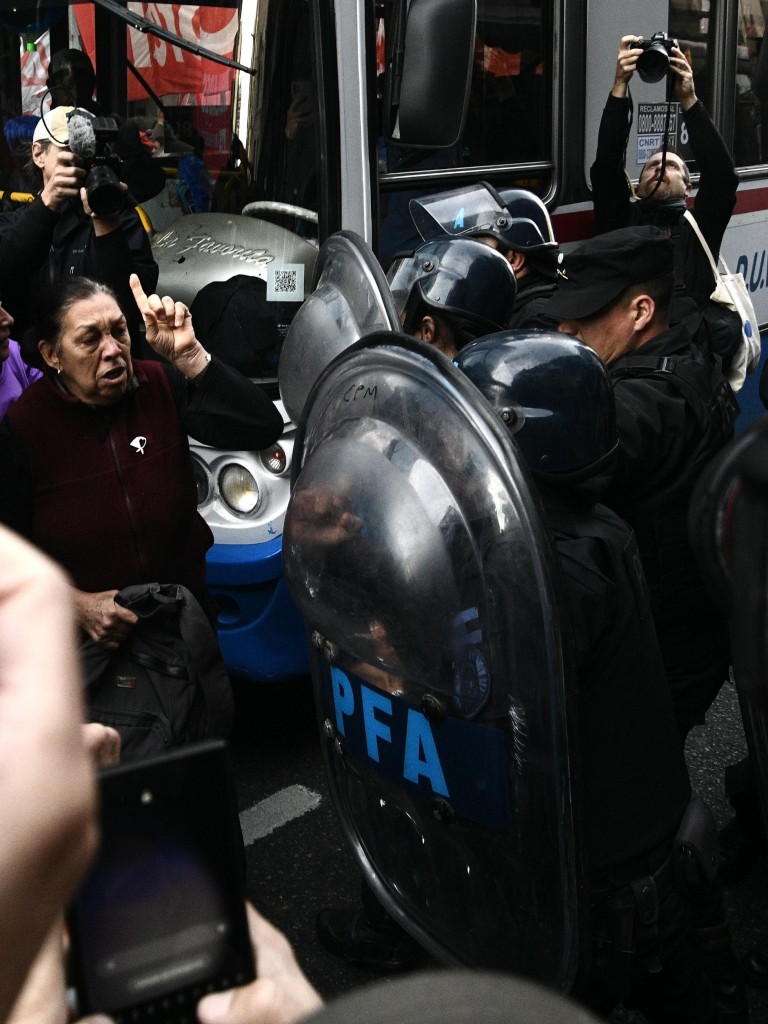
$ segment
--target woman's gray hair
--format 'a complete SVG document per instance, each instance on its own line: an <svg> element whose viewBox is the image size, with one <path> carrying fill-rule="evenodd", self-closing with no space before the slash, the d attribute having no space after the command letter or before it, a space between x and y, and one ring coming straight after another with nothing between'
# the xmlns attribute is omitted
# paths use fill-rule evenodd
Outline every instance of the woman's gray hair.
<svg viewBox="0 0 768 1024"><path fill-rule="evenodd" d="M104 293L117 301L116 295L111 288L104 284L85 277L74 276L62 279L53 283L39 294L33 324L25 333L22 343L22 353L26 363L45 370L49 369L39 353L38 344L44 342L50 346L55 354L59 354L64 320L71 307L78 302L89 299Z"/></svg>

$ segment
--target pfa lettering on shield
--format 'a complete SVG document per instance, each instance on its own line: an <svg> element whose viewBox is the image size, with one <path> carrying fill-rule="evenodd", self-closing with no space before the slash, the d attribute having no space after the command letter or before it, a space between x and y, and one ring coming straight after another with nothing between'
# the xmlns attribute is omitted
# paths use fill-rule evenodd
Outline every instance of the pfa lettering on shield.
<svg viewBox="0 0 768 1024"><path fill-rule="evenodd" d="M325 713L346 753L353 755L376 772L420 798L431 802L437 799L447 801L456 814L495 828L510 828L511 816L507 769L507 745L501 729L445 715L439 722L429 720L422 711L405 700L370 686L351 672L332 666L323 695Z"/></svg>

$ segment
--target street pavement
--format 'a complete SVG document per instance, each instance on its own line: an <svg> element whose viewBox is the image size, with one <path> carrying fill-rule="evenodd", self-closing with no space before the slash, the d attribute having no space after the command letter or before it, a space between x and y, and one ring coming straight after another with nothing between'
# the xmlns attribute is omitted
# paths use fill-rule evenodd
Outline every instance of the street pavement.
<svg viewBox="0 0 768 1024"><path fill-rule="evenodd" d="M288 936L308 977L325 998L377 979L377 975L365 969L351 967L326 952L316 940L314 922L317 912L326 906L355 905L359 902L360 876L353 852L336 815L325 782L310 680L302 678L264 686L241 682L236 683L237 716L232 748L248 862L247 891L252 903ZM725 687L704 725L689 736L686 753L695 790L711 805L721 827L732 814L723 790L723 768L741 757L746 748L734 689ZM768 928L768 857L761 856L745 879L727 891L726 903L738 954L745 952ZM768 992L748 989L753 1024L768 1024Z"/></svg>

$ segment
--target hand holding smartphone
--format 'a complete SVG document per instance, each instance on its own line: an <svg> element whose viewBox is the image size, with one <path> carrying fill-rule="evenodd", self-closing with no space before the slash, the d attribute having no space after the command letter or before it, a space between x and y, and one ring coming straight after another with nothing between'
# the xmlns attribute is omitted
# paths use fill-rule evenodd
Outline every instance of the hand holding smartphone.
<svg viewBox="0 0 768 1024"><path fill-rule="evenodd" d="M194 1022L196 1002L205 994L246 984L254 978L253 952L249 938L244 901L242 845L226 744L218 741L189 746L159 758L106 770L101 773L101 849L73 904L68 918L71 940L72 980L78 997L78 1014L107 1013L118 1022Z"/></svg>

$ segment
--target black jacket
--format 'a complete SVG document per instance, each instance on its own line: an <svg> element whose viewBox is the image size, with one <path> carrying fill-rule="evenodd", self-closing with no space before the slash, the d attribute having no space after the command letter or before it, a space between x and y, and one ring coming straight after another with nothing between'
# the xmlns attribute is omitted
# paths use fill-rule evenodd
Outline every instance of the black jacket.
<svg viewBox="0 0 768 1024"><path fill-rule="evenodd" d="M540 315L546 308L548 301L557 289L557 283L555 279L542 273L534 268L530 268L529 273L517 280L518 289L512 315L507 324L508 329L556 329L556 325Z"/></svg>
<svg viewBox="0 0 768 1024"><path fill-rule="evenodd" d="M592 878L649 850L675 833L690 796L690 783L678 734L653 620L647 587L636 556L636 545L631 529L604 505L583 505L571 495L543 490L544 506L563 571L578 683L578 727L587 863Z"/></svg>
<svg viewBox="0 0 768 1024"><path fill-rule="evenodd" d="M739 409L715 357L702 354L691 342L683 324L654 337L639 349L616 360L608 368L614 387L620 447L615 473L603 500L634 528L650 590L655 621L679 723L684 730L700 720L728 674L729 652L725 622L706 594L688 535L688 510L695 483L714 455L733 437L733 422Z"/></svg>
<svg viewBox="0 0 768 1024"><path fill-rule="evenodd" d="M633 200L625 169L625 158L630 128L629 97L621 99L609 95L600 123L596 157L590 171L597 231L601 233L635 224L650 223L671 231L679 226L680 237L679 274L687 295L697 302L707 301L714 287L713 276L706 256L692 229L684 221L678 224L684 207L669 211L652 201L647 203ZM703 105L698 101L682 115L700 174L699 186L693 205L694 216L716 259L735 203L738 178L731 155Z"/></svg>
<svg viewBox="0 0 768 1024"><path fill-rule="evenodd" d="M69 202L59 213L49 210L38 195L29 206L0 215L0 294L4 305L15 318L14 335L20 339L33 320L36 301L41 287L68 276L80 274L112 287L127 319L135 355L141 335L142 320L128 283L130 274L136 272L147 295L156 290L159 271L153 256L149 238L134 209L128 208L120 212L121 227L107 235L96 237L90 218L85 215L79 202Z"/></svg>

